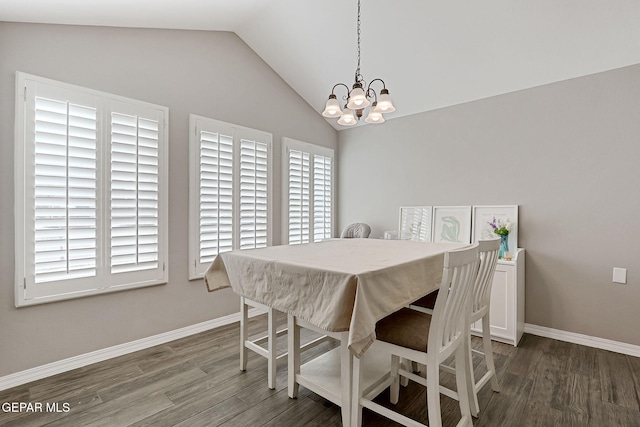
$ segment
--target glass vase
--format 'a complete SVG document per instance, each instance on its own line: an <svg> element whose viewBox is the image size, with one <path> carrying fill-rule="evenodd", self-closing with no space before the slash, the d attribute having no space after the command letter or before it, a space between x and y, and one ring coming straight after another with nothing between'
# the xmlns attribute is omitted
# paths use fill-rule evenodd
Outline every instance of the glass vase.
<svg viewBox="0 0 640 427"><path fill-rule="evenodd" d="M503 259L505 255L508 251L509 253L508 240L509 235L500 235L500 241L499 258Z"/></svg>

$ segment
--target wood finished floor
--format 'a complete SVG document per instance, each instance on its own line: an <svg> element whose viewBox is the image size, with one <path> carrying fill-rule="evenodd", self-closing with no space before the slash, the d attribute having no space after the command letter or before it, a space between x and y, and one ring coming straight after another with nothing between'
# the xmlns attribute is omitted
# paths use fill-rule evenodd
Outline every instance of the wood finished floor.
<svg viewBox="0 0 640 427"><path fill-rule="evenodd" d="M0 426L59 426L70 427L179 426L183 427L212 426L318 426L341 426L340 408L301 387L298 399L288 399L286 387L286 359L279 361L276 390L268 390L266 383L266 360L251 352L247 372L240 372L238 354L239 328L237 323L0 392L0 402L53 402L70 404L70 412L0 413ZM494 351L502 392L494 393L487 386L479 395L481 414L474 422L475 427L515 426L640 427L640 359L605 351L525 334L518 348L494 342ZM400 401L395 409L426 424L425 389L412 383L401 390ZM441 398L444 426L454 426L459 416L458 403L446 397ZM398 425L365 409L362 422L366 426L391 426ZM258 316L250 320L251 333L257 333L266 327L266 316ZM333 347L336 343L325 343L303 355L303 362ZM388 405L388 391L377 397L380 403ZM453 384L453 377L443 374L443 382ZM280 337L279 346L286 349L286 337ZM476 368L476 375L482 375L482 368ZM473 346L479 346L480 341L474 338Z"/></svg>

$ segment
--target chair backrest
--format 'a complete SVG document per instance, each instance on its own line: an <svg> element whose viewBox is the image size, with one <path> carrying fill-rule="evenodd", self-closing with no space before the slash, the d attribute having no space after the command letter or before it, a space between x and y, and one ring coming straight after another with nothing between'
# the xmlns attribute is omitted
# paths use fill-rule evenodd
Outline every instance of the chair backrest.
<svg viewBox="0 0 640 427"><path fill-rule="evenodd" d="M355 223L347 226L343 231L340 237L343 238L368 238L371 232L371 229L369 225L364 223Z"/></svg>
<svg viewBox="0 0 640 427"><path fill-rule="evenodd" d="M479 260L478 251L478 243L468 248L445 253L443 276L433 313L429 332L428 349L429 354L442 360L452 354L465 335L465 330L469 328L470 300L473 286L477 277Z"/></svg>
<svg viewBox="0 0 640 427"><path fill-rule="evenodd" d="M497 263L500 245L500 239L493 239L489 240L478 240L479 259L480 261L477 278L473 289L471 321L477 320L472 317L488 311L490 304L491 289L494 275Z"/></svg>

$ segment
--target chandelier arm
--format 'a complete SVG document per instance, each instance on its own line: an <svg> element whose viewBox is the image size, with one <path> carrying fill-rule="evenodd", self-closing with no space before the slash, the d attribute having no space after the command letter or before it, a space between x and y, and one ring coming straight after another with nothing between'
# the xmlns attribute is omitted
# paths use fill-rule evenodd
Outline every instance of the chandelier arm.
<svg viewBox="0 0 640 427"><path fill-rule="evenodd" d="M336 87L341 86L345 87L347 91L347 95L342 97L342 99L346 100L349 99L350 91L349 87L345 84L343 83L338 83L334 85L330 94L335 96L335 91Z"/></svg>
<svg viewBox="0 0 640 427"><path fill-rule="evenodd" d="M331 94L335 94L335 88L339 86L344 86L347 90L347 92L350 92L350 90L348 86L346 84L342 83L338 83L334 85L332 89Z"/></svg>
<svg viewBox="0 0 640 427"><path fill-rule="evenodd" d="M377 93L372 87L371 89L370 84L365 93L365 94L367 98L374 98L374 101L377 102Z"/></svg>
<svg viewBox="0 0 640 427"><path fill-rule="evenodd" d="M371 87L371 86L375 81L379 81L382 82L383 88L383 89L387 89L386 88L385 82L381 79L379 78L375 78L377 79L374 79L369 83L369 87Z"/></svg>

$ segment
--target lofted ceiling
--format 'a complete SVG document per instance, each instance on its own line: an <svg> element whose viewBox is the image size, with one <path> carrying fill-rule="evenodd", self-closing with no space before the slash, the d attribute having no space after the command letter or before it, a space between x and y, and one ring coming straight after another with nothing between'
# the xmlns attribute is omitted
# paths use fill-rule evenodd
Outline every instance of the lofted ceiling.
<svg viewBox="0 0 640 427"><path fill-rule="evenodd" d="M527 88L640 63L640 0L378 0L362 0L361 49L361 72L367 82L381 77L386 83L397 109L388 119L422 112ZM0 21L157 28L233 31L315 109L320 113L333 85L340 82L351 86L356 66L357 0L0 0ZM337 97L345 96L346 90L338 88Z"/></svg>

